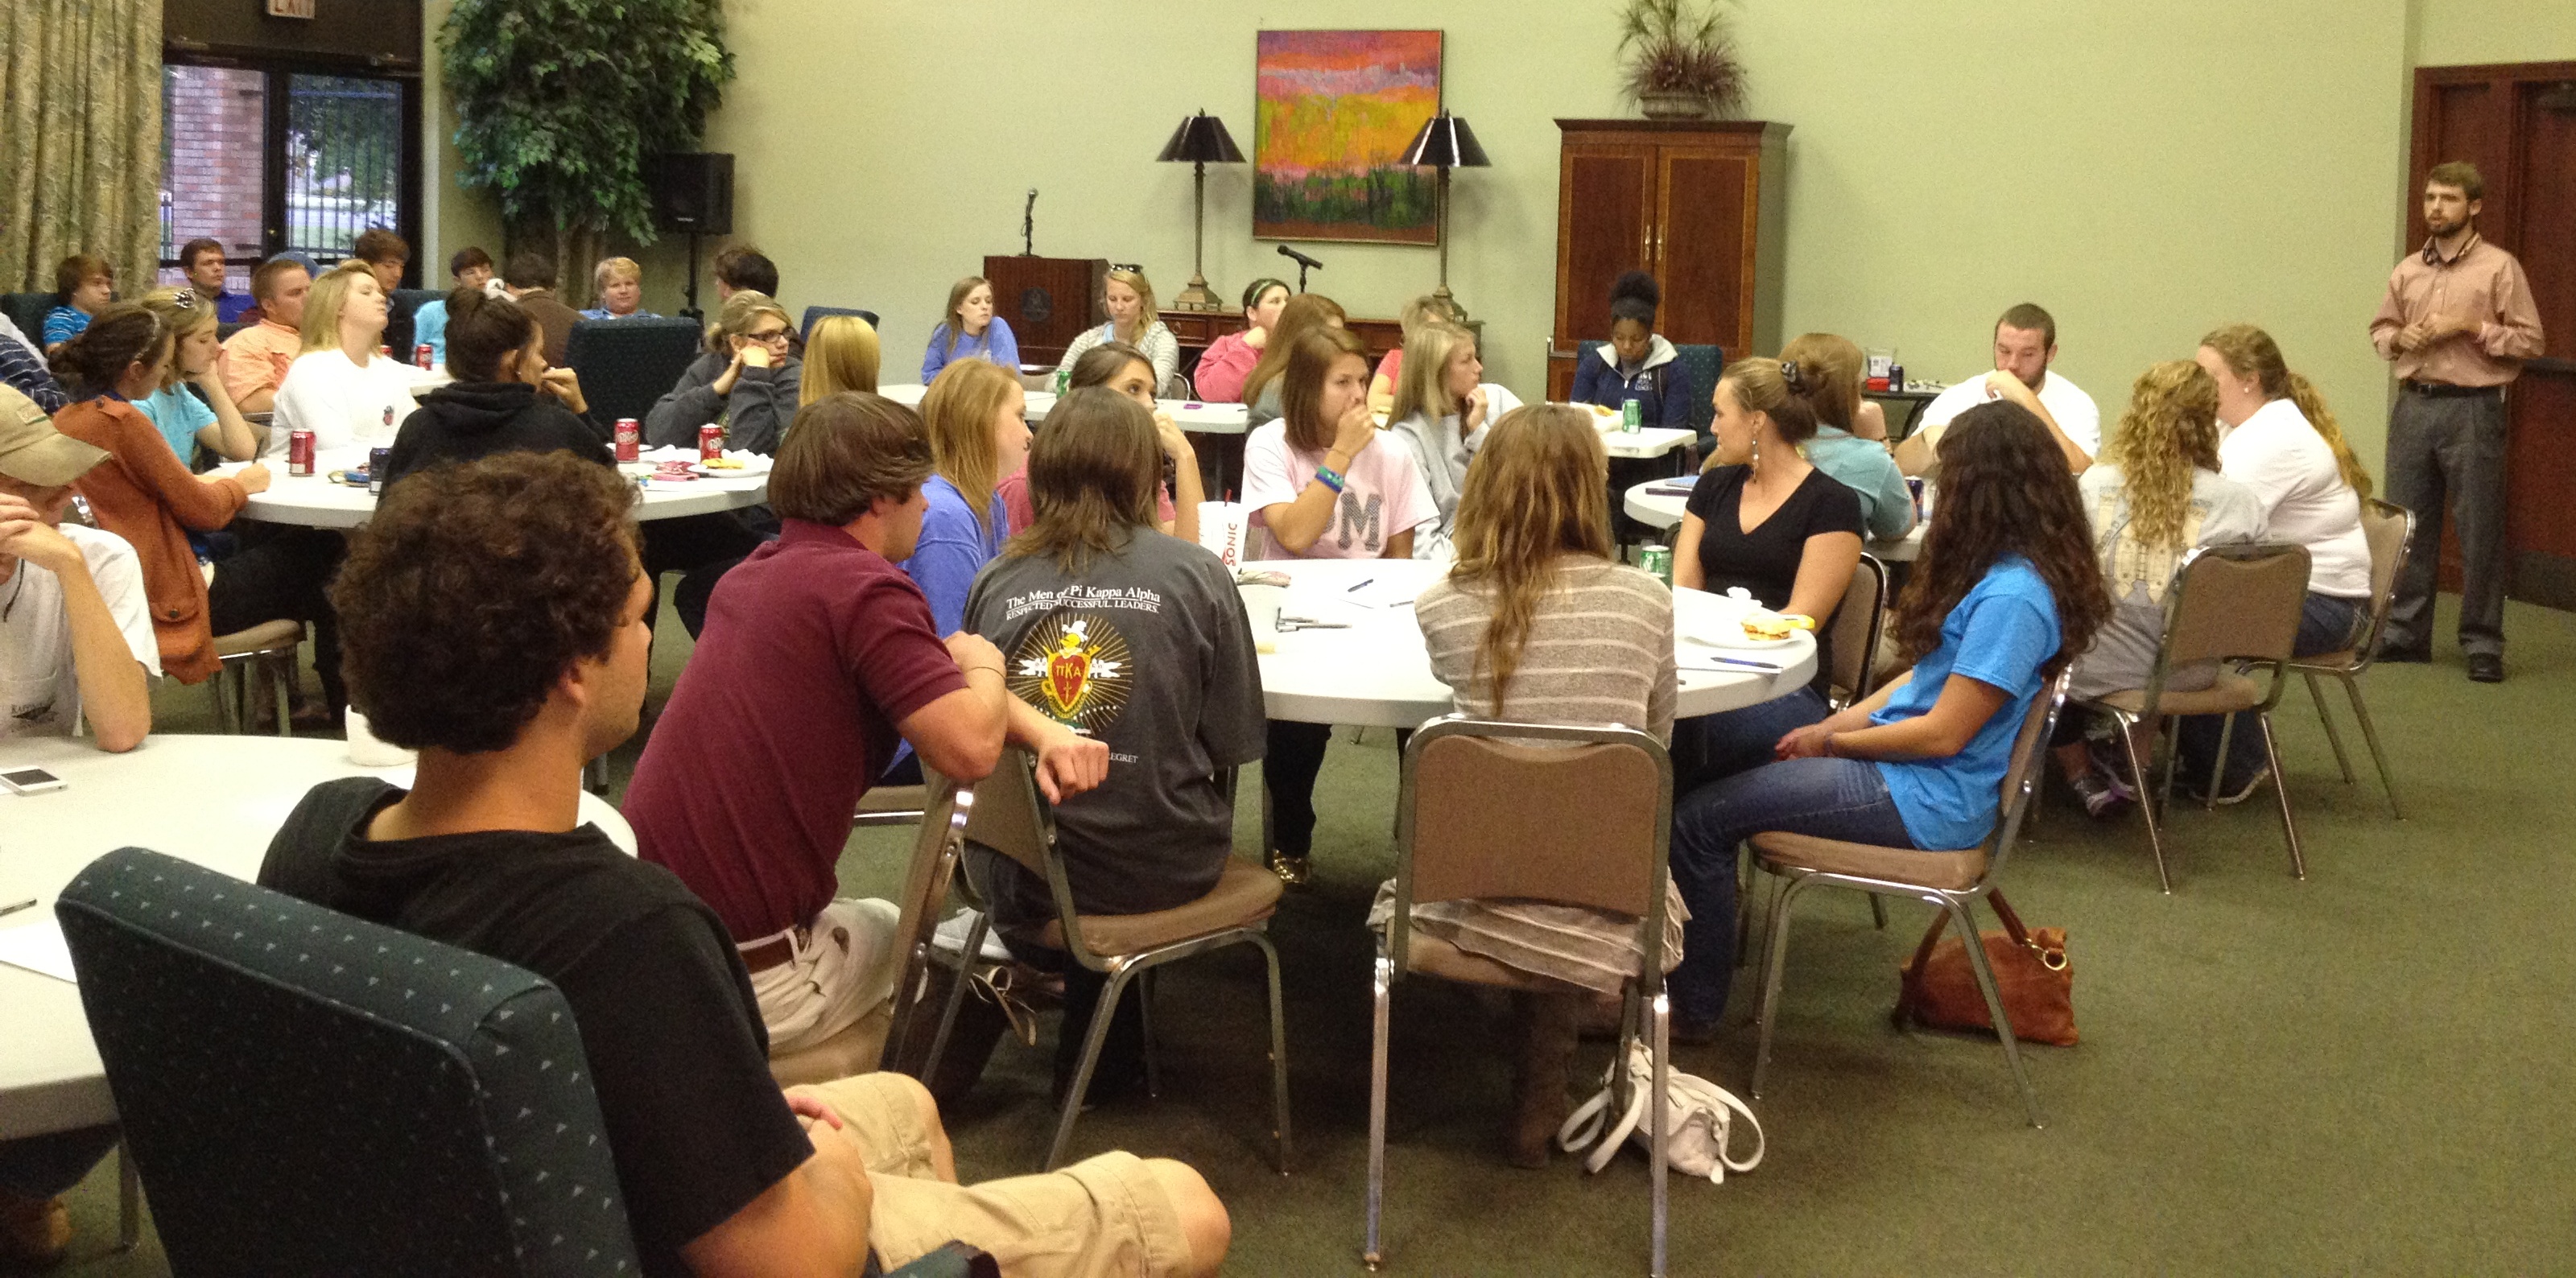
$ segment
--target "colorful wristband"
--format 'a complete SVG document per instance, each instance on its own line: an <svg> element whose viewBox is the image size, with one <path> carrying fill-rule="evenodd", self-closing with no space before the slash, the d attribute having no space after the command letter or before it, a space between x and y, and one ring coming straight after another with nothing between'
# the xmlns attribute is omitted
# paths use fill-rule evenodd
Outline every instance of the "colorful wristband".
<svg viewBox="0 0 2576 1278"><path fill-rule="evenodd" d="M1316 472L1316 479L1326 485L1338 494L1345 490L1347 482L1345 475L1331 468L1319 466Z"/></svg>

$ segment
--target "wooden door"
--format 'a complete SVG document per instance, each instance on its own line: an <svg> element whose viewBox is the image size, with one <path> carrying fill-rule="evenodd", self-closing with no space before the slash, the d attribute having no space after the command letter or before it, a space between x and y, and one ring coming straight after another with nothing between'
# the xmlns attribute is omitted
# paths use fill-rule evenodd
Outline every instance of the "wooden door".
<svg viewBox="0 0 2576 1278"><path fill-rule="evenodd" d="M1657 320L1661 333L1677 344L1717 344L1731 357L1748 352L1753 316L1754 234L1750 212L1758 208L1756 163L1750 153L1667 146L1658 155L1655 271L1665 299Z"/></svg>
<svg viewBox="0 0 2576 1278"><path fill-rule="evenodd" d="M2567 445L2576 435L2576 62L2418 68L2409 182L2404 201L2412 238L2421 242L2420 195L2425 174L2438 162L2464 159L2478 165L2486 187L2478 224L2481 235L2518 256L2531 284L2545 334L2545 357L2528 361L2509 395L2508 548L2513 560L2511 597L2576 610L2576 454ZM2458 553L2447 525L2442 570L2445 589L2457 587Z"/></svg>
<svg viewBox="0 0 2576 1278"><path fill-rule="evenodd" d="M1554 337L1557 348L1571 350L1577 341L1605 337L1609 328L1609 290L1622 271L1651 269L1658 150L1650 144L1568 142L1561 153L1557 301Z"/></svg>

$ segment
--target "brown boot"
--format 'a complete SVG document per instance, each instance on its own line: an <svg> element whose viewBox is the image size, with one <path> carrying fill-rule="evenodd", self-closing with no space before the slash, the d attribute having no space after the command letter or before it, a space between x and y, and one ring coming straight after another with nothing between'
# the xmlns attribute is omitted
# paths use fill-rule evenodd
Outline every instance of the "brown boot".
<svg viewBox="0 0 2576 1278"><path fill-rule="evenodd" d="M0 1265L38 1269L58 1264L67 1254L73 1231L67 1210L61 1199L33 1199L0 1189Z"/></svg>
<svg viewBox="0 0 2576 1278"><path fill-rule="evenodd" d="M1514 1113L1506 1134L1507 1159L1513 1166L1532 1169L1545 1168L1553 1139L1570 1111L1567 1088L1577 1037L1578 995L1516 992L1513 997L1519 1039L1515 1073Z"/></svg>

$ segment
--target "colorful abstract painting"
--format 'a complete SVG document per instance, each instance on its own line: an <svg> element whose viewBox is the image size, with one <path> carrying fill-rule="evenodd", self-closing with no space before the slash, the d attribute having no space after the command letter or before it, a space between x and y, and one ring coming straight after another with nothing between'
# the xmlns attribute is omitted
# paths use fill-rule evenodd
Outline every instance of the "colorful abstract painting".
<svg viewBox="0 0 2576 1278"><path fill-rule="evenodd" d="M1437 243L1436 170L1401 165L1402 153L1440 106L1442 35L1440 31L1263 31L1258 34L1253 236L1265 239L1363 241L1429 245Z"/></svg>

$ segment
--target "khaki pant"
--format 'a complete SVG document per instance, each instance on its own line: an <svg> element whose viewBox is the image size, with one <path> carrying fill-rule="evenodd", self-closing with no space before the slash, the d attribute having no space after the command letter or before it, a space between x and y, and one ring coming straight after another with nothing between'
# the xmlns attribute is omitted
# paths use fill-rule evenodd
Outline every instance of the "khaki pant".
<svg viewBox="0 0 2576 1278"><path fill-rule="evenodd" d="M1190 1250L1174 1208L1141 1160L1125 1152L1104 1153L1053 1173L997 1179L969 1187L939 1179L931 1156L934 1129L929 1095L907 1076L880 1072L843 1079L813 1088L840 1116L865 1153L875 1197L869 1239L886 1269L897 1268L955 1239L989 1252L1011 1278L1077 1278L1184 1273L1190 1264Z"/></svg>
<svg viewBox="0 0 2576 1278"><path fill-rule="evenodd" d="M830 902L807 927L787 933L796 950L791 961L751 974L751 983L773 1056L808 1048L851 1026L889 997L900 960L893 952L899 912L894 903L872 899L846 899Z"/></svg>

